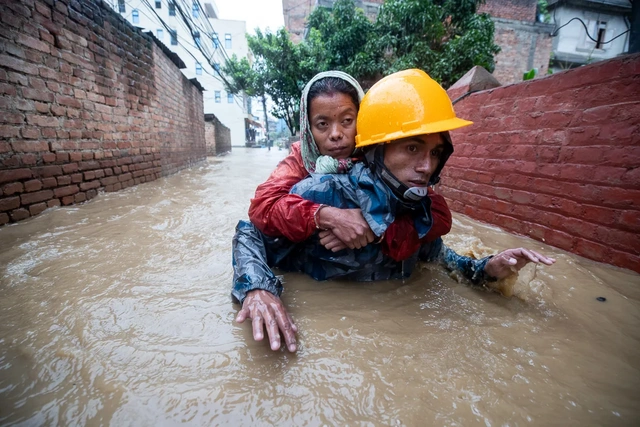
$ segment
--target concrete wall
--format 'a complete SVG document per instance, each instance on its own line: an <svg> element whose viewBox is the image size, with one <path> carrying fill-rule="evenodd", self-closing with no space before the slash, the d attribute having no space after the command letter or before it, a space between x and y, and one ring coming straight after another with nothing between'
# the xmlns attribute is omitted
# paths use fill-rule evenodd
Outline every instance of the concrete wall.
<svg viewBox="0 0 640 427"><path fill-rule="evenodd" d="M455 104L457 114L476 123L453 133L455 152L445 168L440 190L449 201L452 209L478 219L592 259L640 271L640 111L640 54L625 56L556 74L540 79L472 94Z"/></svg>
<svg viewBox="0 0 640 427"><path fill-rule="evenodd" d="M171 60L154 40L135 29L99 0L25 0L20 2L3 3L0 30L0 224L23 219L38 214L48 207L77 203L95 197L99 191L114 191L170 174L205 159L205 148L202 94L197 83L193 83L183 76L176 64L182 62L176 56Z"/></svg>

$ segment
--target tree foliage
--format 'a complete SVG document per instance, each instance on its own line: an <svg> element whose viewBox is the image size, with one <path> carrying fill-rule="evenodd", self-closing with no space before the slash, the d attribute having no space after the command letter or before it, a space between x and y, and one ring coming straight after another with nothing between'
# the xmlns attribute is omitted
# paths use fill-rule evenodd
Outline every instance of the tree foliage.
<svg viewBox="0 0 640 427"><path fill-rule="evenodd" d="M232 60L224 70L230 81L228 89L232 91L244 90L249 94L267 93L275 103L274 116L284 119L293 135L299 128L299 98L305 83L318 72L333 69L342 70L351 74L367 88L384 76L403 69L412 68L423 69L445 87L450 86L475 65L480 65L492 72L494 68L494 56L500 50L493 42L494 26L488 15L475 13L482 0L388 0L381 6L377 20L372 23L352 0L337 0L331 10L317 6L308 18L306 39L298 45L292 43L286 30L281 29L275 33L256 31L256 36L247 36L249 48L255 57L254 63Z"/></svg>
<svg viewBox="0 0 640 427"><path fill-rule="evenodd" d="M381 6L377 20L373 23L369 22L362 11L356 8L353 0L337 0L332 11L316 8L310 17L308 23L310 32L316 28L329 53L326 67L347 71L368 86L383 76L406 68L421 68L447 88L475 65L481 65L491 72L494 68L493 56L500 50L493 42L494 26L488 15L475 13L480 0L388 0Z"/></svg>

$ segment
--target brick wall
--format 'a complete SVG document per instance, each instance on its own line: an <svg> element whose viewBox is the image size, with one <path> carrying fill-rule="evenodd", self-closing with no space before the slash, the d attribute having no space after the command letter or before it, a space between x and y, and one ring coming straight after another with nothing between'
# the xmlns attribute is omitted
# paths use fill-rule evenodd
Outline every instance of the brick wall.
<svg viewBox="0 0 640 427"><path fill-rule="evenodd" d="M214 156L230 152L231 150L231 138L230 129L222 124L218 118L213 114L205 114L205 135L207 151L207 155Z"/></svg>
<svg viewBox="0 0 640 427"><path fill-rule="evenodd" d="M177 66L181 61L176 57L169 58L152 37L139 32L99 0L25 0L18 2L3 2L0 23L0 224L23 219L37 214L50 207L81 202L96 196L100 190L115 191L172 173L203 159L205 155L203 109L201 88L184 77Z"/></svg>
<svg viewBox="0 0 640 427"><path fill-rule="evenodd" d="M504 85L523 81L523 73L533 68L537 69L537 78L547 75L549 62L552 50L552 39L549 35L553 29L552 25L537 23L525 23L510 21L498 18L493 18L495 26L494 42L502 49L495 57L495 68L492 74Z"/></svg>
<svg viewBox="0 0 640 427"><path fill-rule="evenodd" d="M494 17L521 21L534 22L536 19L537 0L486 0L486 2L478 7L478 13L487 13Z"/></svg>
<svg viewBox="0 0 640 427"><path fill-rule="evenodd" d="M594 64L552 75L544 78L471 94L455 105L457 115L475 121L475 125L453 132L455 152L444 170L441 192L447 197L453 210L592 259L631 269L640 272L640 112L640 53Z"/></svg>

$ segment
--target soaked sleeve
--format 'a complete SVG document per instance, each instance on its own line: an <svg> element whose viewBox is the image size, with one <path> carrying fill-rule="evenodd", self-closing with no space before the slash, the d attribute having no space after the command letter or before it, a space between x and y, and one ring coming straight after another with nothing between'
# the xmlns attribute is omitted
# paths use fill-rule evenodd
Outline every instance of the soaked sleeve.
<svg viewBox="0 0 640 427"><path fill-rule="evenodd" d="M251 202L249 210L249 218L256 227L266 235L276 237L283 236L294 242L300 242L306 240L316 231L313 216L319 205L294 194L289 194L292 187L308 175L301 158L299 145L295 143L292 147L292 153L280 162L267 181L257 187L255 195Z"/></svg>
<svg viewBox="0 0 640 427"><path fill-rule="evenodd" d="M474 285L481 285L486 282L496 281L496 279L486 274L484 269L487 263L493 256L489 256L481 259L477 259L457 254L455 251L443 244L441 239L436 239L435 244L427 245L421 249L420 259L429 262L442 262L446 268L451 271L456 271L460 273Z"/></svg>

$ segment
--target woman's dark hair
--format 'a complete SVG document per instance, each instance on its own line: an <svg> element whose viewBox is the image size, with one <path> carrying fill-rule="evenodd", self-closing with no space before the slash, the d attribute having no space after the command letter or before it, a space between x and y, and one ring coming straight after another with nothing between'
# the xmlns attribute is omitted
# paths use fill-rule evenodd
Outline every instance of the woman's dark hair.
<svg viewBox="0 0 640 427"><path fill-rule="evenodd" d="M313 83L310 88L307 97L307 117L310 117L310 109L311 101L317 97L323 95L331 96L337 93L341 93L350 96L356 108L356 112L359 108L359 98L357 89L346 81L340 78L334 77L325 77L318 80Z"/></svg>

